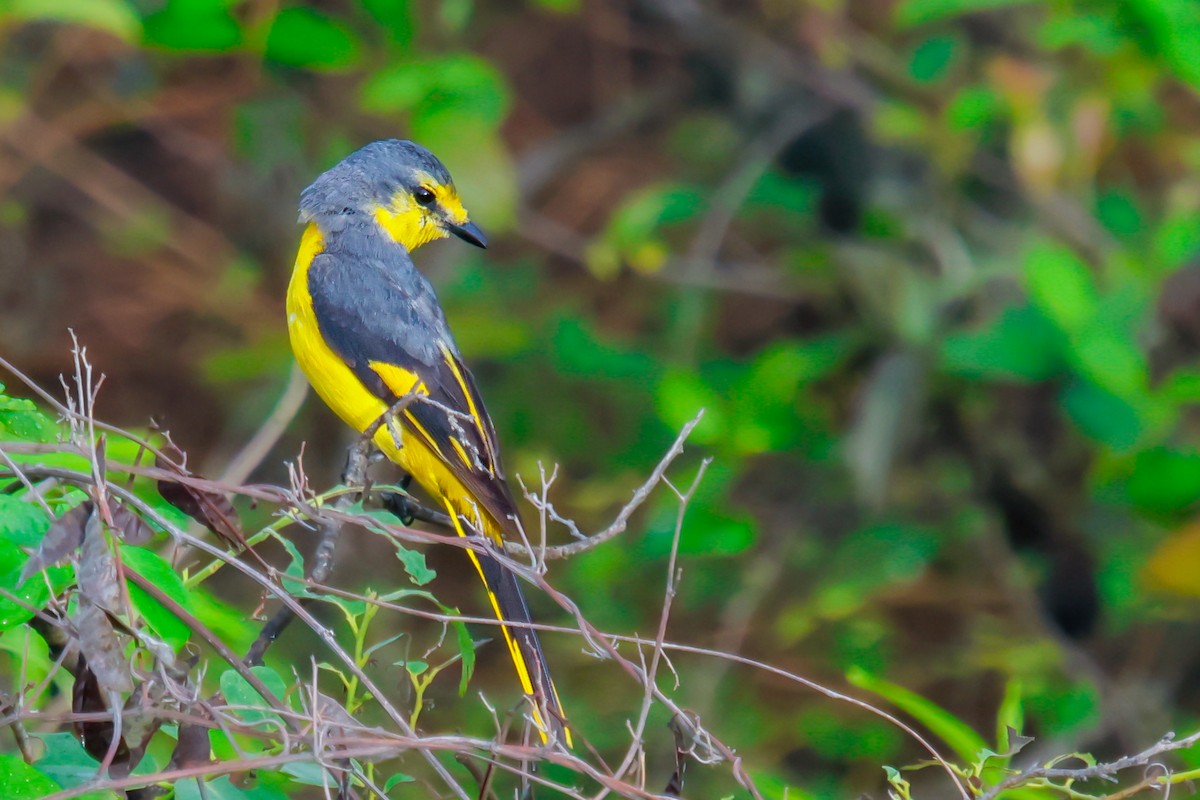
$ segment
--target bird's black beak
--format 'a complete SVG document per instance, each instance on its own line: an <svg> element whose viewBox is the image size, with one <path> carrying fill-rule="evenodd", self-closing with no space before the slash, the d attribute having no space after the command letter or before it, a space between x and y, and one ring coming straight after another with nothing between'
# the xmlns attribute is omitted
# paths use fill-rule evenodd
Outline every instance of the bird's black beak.
<svg viewBox="0 0 1200 800"><path fill-rule="evenodd" d="M475 246L486 249L488 244L487 238L481 230L473 223L468 221L460 226L450 222L446 223L447 229L457 237Z"/></svg>

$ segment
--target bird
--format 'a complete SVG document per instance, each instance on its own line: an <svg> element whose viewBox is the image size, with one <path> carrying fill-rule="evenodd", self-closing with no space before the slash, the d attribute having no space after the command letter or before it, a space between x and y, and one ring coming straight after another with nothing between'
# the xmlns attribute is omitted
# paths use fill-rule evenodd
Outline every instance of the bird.
<svg viewBox="0 0 1200 800"><path fill-rule="evenodd" d="M466 549L485 587L523 690L532 702L532 718L544 743L553 738L571 747L571 734L517 575L491 553L522 536L520 513L504 473L497 434L470 370L466 367L432 285L416 268L409 253L425 244L452 235L481 248L488 246L485 235L470 219L448 170L429 149L408 140L386 139L365 145L316 178L300 195L299 222L305 226L285 300L289 337L296 360L321 399L345 422L361 434L377 424L372 443L448 512L458 535L483 541L486 547Z"/></svg>

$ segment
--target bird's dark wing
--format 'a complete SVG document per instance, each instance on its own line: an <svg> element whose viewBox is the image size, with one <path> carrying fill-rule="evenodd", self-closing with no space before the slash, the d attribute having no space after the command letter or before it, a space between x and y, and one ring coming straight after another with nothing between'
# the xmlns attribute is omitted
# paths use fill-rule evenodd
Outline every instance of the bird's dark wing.
<svg viewBox="0 0 1200 800"><path fill-rule="evenodd" d="M472 378L462 362L431 286L414 268L405 251L397 247L382 251L327 252L315 256L308 273L308 287L314 313L323 339L369 391L389 405L416 391L415 399L400 411L399 420L405 436L414 436L446 466L468 496L437 496L456 511L456 528L462 536L485 535L496 542L519 531L518 511L501 469L495 431ZM570 746L571 736L517 577L489 552L468 551L486 587L523 687L532 700L543 740L554 730ZM485 517L481 526L472 521L474 508ZM413 473L424 486L423 475ZM471 527L461 525L463 516Z"/></svg>
<svg viewBox="0 0 1200 800"><path fill-rule="evenodd" d="M459 355L432 287L415 269L404 250L396 248L377 258L333 252L317 255L309 271L309 289L315 315L323 337L371 392L390 405L417 389L415 398L401 413L401 423L406 432L416 436L439 457L471 493L473 501L507 533L515 531L517 510L501 467L495 430L474 382Z"/></svg>

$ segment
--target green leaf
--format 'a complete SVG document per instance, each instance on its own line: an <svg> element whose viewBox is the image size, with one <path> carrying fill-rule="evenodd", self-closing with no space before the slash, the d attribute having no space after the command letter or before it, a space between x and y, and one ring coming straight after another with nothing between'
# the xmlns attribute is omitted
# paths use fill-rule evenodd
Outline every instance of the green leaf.
<svg viewBox="0 0 1200 800"><path fill-rule="evenodd" d="M964 722L933 702L909 690L872 675L857 667L852 667L846 674L847 681L857 687L879 695L915 719L944 741L955 753L960 761L969 763L975 761L979 753L987 748L987 744L982 737Z"/></svg>
<svg viewBox="0 0 1200 800"><path fill-rule="evenodd" d="M407 49L412 42L415 32L415 22L411 0L362 0L362 6L379 24L387 33L390 40L401 48Z"/></svg>
<svg viewBox="0 0 1200 800"><path fill-rule="evenodd" d="M10 0L8 11L14 18L32 21L51 21L81 25L106 31L127 42L136 42L140 36L141 26L139 19L129 4L123 0Z"/></svg>
<svg viewBox="0 0 1200 800"><path fill-rule="evenodd" d="M401 589L387 593L379 598L380 602L391 603L414 597L418 597L428 601L449 617L448 623L454 632L462 666L459 690L460 695L464 697L476 663L476 656L474 641L466 624L456 617L461 615L458 609L446 605L440 602L429 592L423 590ZM384 646L392 640L386 640L371 648L371 650Z"/></svg>
<svg viewBox="0 0 1200 800"><path fill-rule="evenodd" d="M1140 31L1139 43L1144 47L1153 48L1172 69L1178 77L1189 84L1193 89L1200 88L1200 8L1190 0L1139 0L1135 2L1128 2L1126 10L1130 18L1130 23Z"/></svg>
<svg viewBox="0 0 1200 800"><path fill-rule="evenodd" d="M978 11L986 11L1031 4L1035 0L905 0L896 7L894 18L897 25L901 27L910 27L926 24L940 20Z"/></svg>
<svg viewBox="0 0 1200 800"><path fill-rule="evenodd" d="M32 618L33 612L27 608L40 609L49 599L50 591L45 580L39 575L34 576L22 585L18 586L24 564L28 559L27 555L11 541L0 539L0 588L16 598L11 600L7 595L0 595L0 631L25 622ZM47 574L61 576L66 568L59 567L47 569Z"/></svg>
<svg viewBox="0 0 1200 800"><path fill-rule="evenodd" d="M877 137L885 142L907 143L914 144L925 141L927 132L931 125L931 120L925 110L912 104L893 99L882 99L872 120L873 129Z"/></svg>
<svg viewBox="0 0 1200 800"><path fill-rule="evenodd" d="M1066 739L1095 724L1101 716L1099 690L1089 680L1064 686L1060 684L1046 687L1037 692L1031 691L1026 697L1026 708L1031 717L1038 720L1042 736Z"/></svg>
<svg viewBox="0 0 1200 800"><path fill-rule="evenodd" d="M240 47L244 40L242 28L232 14L228 3L217 0L169 0L159 11L144 18L144 42L149 45L180 51L205 52L226 52Z"/></svg>
<svg viewBox="0 0 1200 800"><path fill-rule="evenodd" d="M27 399L12 397L2 394L4 387L0 383L0 440L48 443L57 441L59 437L59 429L54 420L38 409L35 403Z"/></svg>
<svg viewBox="0 0 1200 800"><path fill-rule="evenodd" d="M944 78L960 44L956 38L948 36L936 36L925 40L913 51L909 63L909 73L916 81L924 83L932 83Z"/></svg>
<svg viewBox="0 0 1200 800"><path fill-rule="evenodd" d="M0 754L0 796L8 800L35 800L60 791L61 787L53 780L34 767L27 764L17 755L7 754Z"/></svg>
<svg viewBox="0 0 1200 800"><path fill-rule="evenodd" d="M418 586L423 586L437 577L437 572L427 567L424 553L405 547L396 541L396 554L413 583Z"/></svg>
<svg viewBox="0 0 1200 800"><path fill-rule="evenodd" d="M1049 50L1061 50L1073 47L1086 49L1097 55L1111 57L1117 53L1126 42L1119 29L1116 18L1106 15L1068 14L1047 19L1036 29L1036 39L1041 46Z"/></svg>
<svg viewBox="0 0 1200 800"><path fill-rule="evenodd" d="M645 262L644 256L647 245L656 245L664 261L667 254L656 234L664 226L682 223L695 219L705 207L704 194L698 187L687 184L670 182L651 185L630 194L612 216L601 237L625 260L644 271L651 271L662 265Z"/></svg>
<svg viewBox="0 0 1200 800"><path fill-rule="evenodd" d="M7 652L12 658L11 667L6 674L16 677L19 673L27 686L41 683L50 672L52 662L46 641L27 624L22 624L0 632L0 652Z"/></svg>
<svg viewBox="0 0 1200 800"><path fill-rule="evenodd" d="M261 624L255 621L244 609L225 602L213 596L210 592L200 589L192 589L188 592L190 604L189 610L211 631L218 636L236 652L244 652L257 637Z"/></svg>
<svg viewBox="0 0 1200 800"><path fill-rule="evenodd" d="M476 655L474 641L466 624L460 620L451 619L449 623L454 631L461 661L461 674L459 688L459 697L465 697L474 669L476 661ZM457 615L459 610L440 605L444 613Z"/></svg>
<svg viewBox="0 0 1200 800"><path fill-rule="evenodd" d="M1137 410L1126 401L1086 380L1077 380L1071 382L1060 394L1059 401L1070 418L1086 435L1109 446L1118 452L1125 451L1135 446L1142 434L1143 425Z"/></svg>
<svg viewBox="0 0 1200 800"><path fill-rule="evenodd" d="M751 188L746 197L745 206L747 210L755 210L767 215L763 228L779 231L781 224L793 223L811 217L820 200L821 190L815 182L800 180L776 170L770 170L763 173Z"/></svg>
<svg viewBox="0 0 1200 800"><path fill-rule="evenodd" d="M1148 512L1173 514L1183 512L1195 505L1200 496L1200 453L1193 451L1184 452L1165 448L1155 448L1138 454L1134 461L1133 470L1128 482L1127 490L1130 501L1135 507Z"/></svg>
<svg viewBox="0 0 1200 800"><path fill-rule="evenodd" d="M800 741L818 757L833 762L840 760L849 751L865 759L876 761L898 758L904 744L903 735L884 720L849 717L826 706L814 705L799 711L792 722Z"/></svg>
<svg viewBox="0 0 1200 800"><path fill-rule="evenodd" d="M724 386L725 404L705 406L722 414L730 430L719 436L722 446L740 455L785 451L794 448L803 439L818 433L813 423L813 405L806 403L805 387L824 378L841 366L852 351L850 340L845 336L833 335L802 342L782 342L766 347L748 365L730 361L706 363L701 378L706 387ZM677 403L676 418L699 397L689 400L685 391L672 401ZM676 419L670 427L676 427L683 421ZM672 387L660 387L664 392Z"/></svg>
<svg viewBox="0 0 1200 800"><path fill-rule="evenodd" d="M274 786L267 785L265 780L273 774L265 772L260 774L258 785L252 788L241 788L233 784L228 776L222 776L212 779L204 779L203 788L200 787L198 779L185 779L173 783L174 800L287 800L294 795Z"/></svg>
<svg viewBox="0 0 1200 800"><path fill-rule="evenodd" d="M303 583L305 576L305 563L303 557L296 546L288 537L277 537L277 541L283 546L289 557L288 565L282 574L281 584L291 594L300 595L309 593L308 587Z"/></svg>
<svg viewBox="0 0 1200 800"><path fill-rule="evenodd" d="M432 76L428 74L423 63L417 62L393 66L377 71L368 78L362 86L360 104L364 111L379 114L387 114L410 111L430 93Z"/></svg>
<svg viewBox="0 0 1200 800"><path fill-rule="evenodd" d="M488 61L472 54L455 54L442 57L410 61L379 70L369 77L362 87L361 104L365 111L380 114L419 111L426 113L449 110L463 112L490 126L496 126L503 120L511 104L511 91L503 75Z"/></svg>
<svg viewBox="0 0 1200 800"><path fill-rule="evenodd" d="M575 317L562 317L550 335L551 356L556 370L562 374L594 380L605 378L624 384L646 384L656 379L661 369L658 363L650 356L632 347L621 346L602 339L586 320Z"/></svg>
<svg viewBox="0 0 1200 800"><path fill-rule="evenodd" d="M1015 678L1010 678L1006 683L1005 692L997 712L996 726L997 748L1000 752L1013 755L1019 743L1009 740L1010 731L1022 731L1025 727L1025 716L1022 695L1022 684L1020 680Z"/></svg>
<svg viewBox="0 0 1200 800"><path fill-rule="evenodd" d="M952 334L943 339L941 357L943 367L947 372L971 377L1039 382L1047 380L1062 372L1065 367L1064 355L1065 337L1040 311L1028 306L1005 309L990 327L981 331Z"/></svg>
<svg viewBox="0 0 1200 800"><path fill-rule="evenodd" d="M50 526L51 520L45 511L36 504L12 495L0 494L0 538L6 541L24 548L37 548Z"/></svg>
<svg viewBox="0 0 1200 800"><path fill-rule="evenodd" d="M308 7L292 6L281 10L276 16L267 38L265 55L268 59L284 65L314 69L335 69L349 67L359 60L359 43L356 36L340 22Z"/></svg>
<svg viewBox="0 0 1200 800"><path fill-rule="evenodd" d="M998 116L1002 113L1003 105L996 91L989 86L968 86L959 91L945 108L945 119L953 131L977 131L984 130Z"/></svg>
<svg viewBox="0 0 1200 800"><path fill-rule="evenodd" d="M731 556L746 552L757 542L758 531L755 522L746 514L728 515L709 507L689 508L681 534L679 549L680 555L714 557ZM648 525L645 542L647 555L651 557L665 557L669 551L674 532L675 518L673 512L654 516Z"/></svg>
<svg viewBox="0 0 1200 800"><path fill-rule="evenodd" d="M851 343L845 336L833 335L804 341L788 341L771 344L755 356L740 393L744 396L751 394L765 401L791 403L800 386L823 379L840 366L852 352Z"/></svg>
<svg viewBox="0 0 1200 800"><path fill-rule="evenodd" d="M1200 217L1190 209L1185 212L1176 213L1166 218L1155 232L1151 250L1154 259L1165 272L1180 266L1193 257L1200 248Z"/></svg>
<svg viewBox="0 0 1200 800"><path fill-rule="evenodd" d="M415 778L410 775L402 773L395 773L388 778L383 787L385 792L389 791L397 785L401 783L415 782Z"/></svg>
<svg viewBox="0 0 1200 800"><path fill-rule="evenodd" d="M703 409L704 415L692 434L691 441L700 444L711 444L722 440L728 431L724 399L718 391L695 373L675 370L664 375L659 384L655 399L659 416L668 427L677 430L690 421Z"/></svg>
<svg viewBox="0 0 1200 800"><path fill-rule="evenodd" d="M1144 226L1144 220L1135 200L1129 193L1110 191L1099 196L1096 202L1096 210L1097 216L1103 225L1116 236L1127 238L1132 237L1141 232Z"/></svg>
<svg viewBox="0 0 1200 800"><path fill-rule="evenodd" d="M599 239L590 243L586 256L589 269L598 277L612 277L622 262L644 272L654 272L666 263L671 251L659 235L660 229L665 226L689 221L699 215L704 205L704 194L697 187L675 182L644 187L630 194L612 215Z"/></svg>
<svg viewBox="0 0 1200 800"><path fill-rule="evenodd" d="M180 577L171 565L155 553L141 547L125 546L120 551L121 558L127 567L144 578L165 595L190 612L190 597ZM154 633L177 651L190 639L190 629L187 624L140 587L130 581L128 585L131 603Z"/></svg>
<svg viewBox="0 0 1200 800"><path fill-rule="evenodd" d="M70 732L42 734L33 732L33 737L41 741L41 749L44 755L35 762L36 769L52 779L63 789L75 789L95 781L97 773L97 761L85 751L77 738ZM118 800L116 793L111 790L95 790L78 794L78 800ZM132 769L134 774L142 775L152 773L161 766L151 754Z"/></svg>
<svg viewBox="0 0 1200 800"><path fill-rule="evenodd" d="M333 788L338 785L337 778L333 775L320 763L307 762L291 762L282 766L281 771L292 778L298 783L305 785Z"/></svg>
<svg viewBox="0 0 1200 800"><path fill-rule="evenodd" d="M231 705L246 707L233 712L250 724L270 720L282 724L279 715L272 710L272 706L243 676L232 668L221 674L220 685L227 702ZM256 666L251 668L252 673L282 702L286 703L287 686L277 672L267 666Z"/></svg>
<svg viewBox="0 0 1200 800"><path fill-rule="evenodd" d="M1049 244L1036 247L1027 258L1025 266L1026 285L1032 304L1041 310L1065 331L1075 331L1095 316L1098 301L1095 281L1088 266L1066 248Z"/></svg>
<svg viewBox="0 0 1200 800"><path fill-rule="evenodd" d="M758 537L758 527L753 517L732 507L728 497L728 491L735 474L728 464L714 462L706 472L703 480L697 488L686 511L681 530L679 552L684 555L714 557L735 555L744 552L753 546ZM640 555L644 558L663 558L669 553L676 526L678 503L673 494L664 493L658 501L648 521ZM689 486L691 478L677 478L677 485Z"/></svg>
<svg viewBox="0 0 1200 800"><path fill-rule="evenodd" d="M1149 370L1147 358L1128 334L1122 330L1116 319L1098 317L1078 331L1072 338L1071 360L1077 371L1099 386L1128 401L1139 402L1147 393L1149 382Z"/></svg>

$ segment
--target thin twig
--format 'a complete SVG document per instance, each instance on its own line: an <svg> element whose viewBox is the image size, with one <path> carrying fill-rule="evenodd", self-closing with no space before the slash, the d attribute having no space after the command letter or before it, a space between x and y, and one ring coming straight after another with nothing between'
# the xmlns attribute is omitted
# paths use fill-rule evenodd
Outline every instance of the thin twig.
<svg viewBox="0 0 1200 800"><path fill-rule="evenodd" d="M979 800L992 800L1005 790L1040 779L1053 780L1086 781L1095 779L1114 780L1117 773L1135 767L1150 765L1157 757L1165 753L1189 748L1200 742L1200 731L1177 741L1170 732L1155 744L1136 754L1120 758L1110 762L1104 762L1085 767L1073 769L1050 766L1035 766L1009 776L983 794Z"/></svg>
<svg viewBox="0 0 1200 800"><path fill-rule="evenodd" d="M573 520L561 516L548 500L526 493L527 499L552 520L564 526L579 541L569 544L545 548L542 554L543 559L556 559L570 557L594 548L624 532L633 513L646 501L653 490L662 480L666 471L677 457L682 454L684 443L701 420L705 412L702 408L691 421L684 425L676 439L647 479L635 492L610 525L600 532L590 536L584 535ZM528 556L527 548L519 543L506 542L505 550L515 556Z"/></svg>
<svg viewBox="0 0 1200 800"><path fill-rule="evenodd" d="M663 658L664 646L671 607L677 592L677 581L682 577L677 572L678 549L682 533L684 517L696 490L699 486L712 459L704 459L701 464L688 490L684 493L674 490L679 500L668 563L664 595L657 632L654 642L650 664L644 668L645 680L643 700L639 715L632 732L632 740L624 759L614 772L614 777L621 778L633 764L636 756L642 751L642 741L657 685L657 672ZM597 800L605 796L603 792L597 796Z"/></svg>

